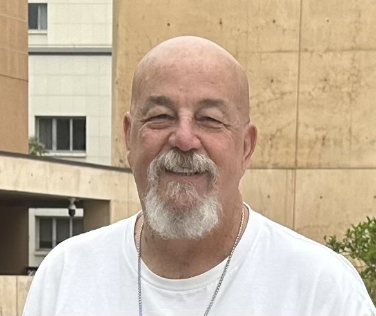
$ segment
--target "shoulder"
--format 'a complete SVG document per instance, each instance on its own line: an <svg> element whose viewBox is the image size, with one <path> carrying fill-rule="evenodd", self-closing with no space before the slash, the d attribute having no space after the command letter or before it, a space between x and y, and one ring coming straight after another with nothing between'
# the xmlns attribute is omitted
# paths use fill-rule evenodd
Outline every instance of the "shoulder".
<svg viewBox="0 0 376 316"><path fill-rule="evenodd" d="M135 219L135 215L129 218L124 219L112 224L90 231L68 239L61 243L50 252L49 256L54 254L70 252L76 249L82 250L82 246L89 247L95 247L108 246L107 242L112 239L120 237L125 234L129 230L133 230L133 226Z"/></svg>
<svg viewBox="0 0 376 316"><path fill-rule="evenodd" d="M361 281L359 275L349 261L340 254L336 253L326 246L308 238L263 216L258 214L260 225L260 229L261 239L265 240L267 238L270 242L270 250L278 252L278 256L285 260L291 261L290 263L295 265L298 264L317 269L323 268L328 270L332 267L348 272L357 280Z"/></svg>
<svg viewBox="0 0 376 316"><path fill-rule="evenodd" d="M259 235L258 242L266 250L265 258L270 258L270 265L274 267L278 261L279 272L288 278L295 278L300 285L302 291L314 291L316 296L322 295L322 302L333 300L344 300L338 304L347 304L346 301L349 297L353 297L353 303L359 302L359 304L371 306L371 302L363 282L360 276L352 264L344 257L325 246L302 235L290 229L276 223L259 214L256 215L259 228Z"/></svg>
<svg viewBox="0 0 376 316"><path fill-rule="evenodd" d="M64 301L65 292L73 293L77 296L82 286L95 287L99 278L107 279L112 277L113 268L110 262L122 262L126 253L124 246L126 238L133 240L133 232L136 215L129 218L107 226L80 235L69 239L63 242L53 249L42 262L33 280L28 296L25 307L26 315L53 315L61 296ZM98 275L98 270L102 271ZM92 275L96 275L95 279Z"/></svg>
<svg viewBox="0 0 376 316"><path fill-rule="evenodd" d="M133 234L133 226L135 221L136 215L110 225L93 230L68 239L56 246L46 257L42 262L36 274L35 279L38 280L46 277L51 279L58 278L63 274L67 275L72 273L72 271L89 270L95 265L100 263L106 258L119 256L123 255L124 251L122 251L127 234Z"/></svg>

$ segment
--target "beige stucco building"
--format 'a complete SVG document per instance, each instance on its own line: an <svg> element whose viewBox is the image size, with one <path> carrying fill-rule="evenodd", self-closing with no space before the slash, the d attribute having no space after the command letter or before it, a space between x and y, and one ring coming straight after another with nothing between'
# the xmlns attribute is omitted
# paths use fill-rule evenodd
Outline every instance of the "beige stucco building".
<svg viewBox="0 0 376 316"><path fill-rule="evenodd" d="M27 209L31 207L63 207L70 197L78 198L85 211L84 225L87 230L116 221L133 213L140 207L132 176L126 167L126 154L123 141L122 116L129 108L132 75L138 61L152 47L163 40L179 35L199 35L213 40L231 52L243 66L250 79L252 119L259 129L259 141L252 163L241 184L244 199L257 211L322 243L325 234L340 234L350 225L376 214L376 108L373 103L376 98L376 46L374 17L376 13L376 5L372 2L311 0L263 1L204 0L199 2L166 0L142 2L133 0L114 0L113 50L112 167L58 161L51 158L32 158L27 155L27 0L0 0L0 24L3 31L0 38L0 274L22 274L27 263ZM7 315L20 315L31 278L6 276L0 278L0 310Z"/></svg>

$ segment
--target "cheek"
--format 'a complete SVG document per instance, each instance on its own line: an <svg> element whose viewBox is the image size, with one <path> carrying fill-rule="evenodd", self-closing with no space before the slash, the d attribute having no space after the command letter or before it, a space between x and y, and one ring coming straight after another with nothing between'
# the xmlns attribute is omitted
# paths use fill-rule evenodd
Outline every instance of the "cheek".
<svg viewBox="0 0 376 316"><path fill-rule="evenodd" d="M166 142L168 138L168 133L166 130L162 129L143 129L141 128L138 134L138 142L141 144L146 145L148 146L153 144L157 145Z"/></svg>
<svg viewBox="0 0 376 316"><path fill-rule="evenodd" d="M225 182L240 178L242 175L242 170L243 166L242 161L242 155L243 151L241 147L239 142L217 142L215 148L216 155L212 154L212 160L215 162L219 169L221 180L221 182Z"/></svg>
<svg viewBox="0 0 376 316"><path fill-rule="evenodd" d="M153 159L161 152L164 147L166 137L159 131L143 130L141 129L137 135L133 152L134 152L134 158L132 156L133 164L136 168L147 169Z"/></svg>
<svg viewBox="0 0 376 316"><path fill-rule="evenodd" d="M239 141L233 139L229 137L212 137L206 140L207 148L208 153L217 164L225 165L229 162L233 164L233 165L237 164L243 152Z"/></svg>

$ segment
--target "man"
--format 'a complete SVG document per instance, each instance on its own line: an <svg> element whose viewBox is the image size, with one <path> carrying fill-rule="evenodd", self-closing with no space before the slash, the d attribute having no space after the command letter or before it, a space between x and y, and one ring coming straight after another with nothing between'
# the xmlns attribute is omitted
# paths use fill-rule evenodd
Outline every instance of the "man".
<svg viewBox="0 0 376 316"><path fill-rule="evenodd" d="M375 315L375 309L358 274L347 260L323 246L307 239L255 213L242 200L238 187L252 155L256 141L256 129L249 119L249 105L248 84L245 73L235 59L221 47L205 39L194 37L178 37L158 45L142 59L136 71L133 83L131 109L124 119L124 124L129 162L134 174L143 211L127 220L68 240L54 249L41 265L31 288L24 312L24 316L107 315L238 315L289 316L298 315L327 316Z"/></svg>

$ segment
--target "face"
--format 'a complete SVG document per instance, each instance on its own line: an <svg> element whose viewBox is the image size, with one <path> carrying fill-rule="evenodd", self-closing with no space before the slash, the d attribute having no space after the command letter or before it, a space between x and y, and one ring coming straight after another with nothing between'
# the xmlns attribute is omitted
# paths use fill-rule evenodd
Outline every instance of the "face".
<svg viewBox="0 0 376 316"><path fill-rule="evenodd" d="M124 124L129 154L128 159L134 174L140 197L143 202L150 187L147 176L148 170L153 161L159 156L174 150L184 153L196 153L209 158L216 166L218 170L218 179L213 183L209 172L197 172L193 173L181 166L177 168L164 168L158 173L157 194L167 203L184 206L185 200L179 201L179 196L173 198L165 191L171 183L185 183L189 186L194 187L200 196L210 196L213 192L217 194L220 204L224 205L238 196L238 188L240 179L243 175L253 150L255 142L255 129L241 113L234 75L219 64L209 60L185 63L180 60L158 65L144 75L135 106L131 114L125 118Z"/></svg>

